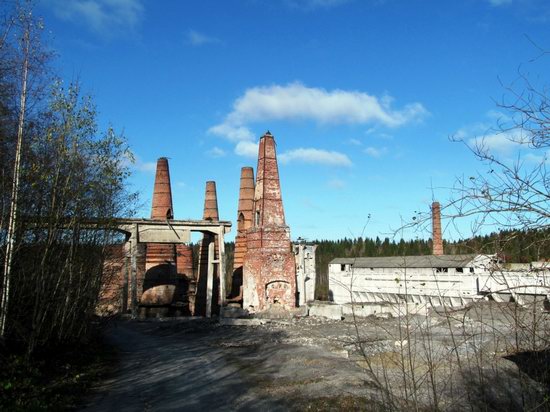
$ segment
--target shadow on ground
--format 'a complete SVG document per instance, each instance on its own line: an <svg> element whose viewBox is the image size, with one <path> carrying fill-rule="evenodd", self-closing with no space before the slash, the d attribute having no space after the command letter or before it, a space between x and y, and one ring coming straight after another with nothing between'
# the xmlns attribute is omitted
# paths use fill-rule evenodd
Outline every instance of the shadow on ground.
<svg viewBox="0 0 550 412"><path fill-rule="evenodd" d="M120 352L120 366L116 372L99 386L83 411L180 411L267 410L271 411L301 409L310 405L309 397L317 399L325 398L334 400L343 395L347 398L364 397L364 371L352 362L345 358L321 347L302 346L288 343L285 331L262 327L222 326L208 321L196 319L185 321L150 321L146 322L128 321L118 321L107 332L107 338ZM342 393L342 385L350 387Z"/></svg>

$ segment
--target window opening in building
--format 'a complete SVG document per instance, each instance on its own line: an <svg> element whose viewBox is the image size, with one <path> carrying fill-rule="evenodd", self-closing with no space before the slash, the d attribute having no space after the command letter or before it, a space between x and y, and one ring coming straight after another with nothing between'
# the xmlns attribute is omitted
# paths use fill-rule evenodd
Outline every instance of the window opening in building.
<svg viewBox="0 0 550 412"><path fill-rule="evenodd" d="M341 271L345 271L346 268L344 267L347 265L344 264L339 265L341 266Z"/></svg>
<svg viewBox="0 0 550 412"><path fill-rule="evenodd" d="M461 273L463 273L463 268L461 267L457 267L456 270L456 272Z"/></svg>

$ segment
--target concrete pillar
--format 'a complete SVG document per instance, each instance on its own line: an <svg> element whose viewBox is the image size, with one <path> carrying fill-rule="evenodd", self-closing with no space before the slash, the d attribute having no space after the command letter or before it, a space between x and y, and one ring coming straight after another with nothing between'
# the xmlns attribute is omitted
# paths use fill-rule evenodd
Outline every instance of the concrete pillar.
<svg viewBox="0 0 550 412"><path fill-rule="evenodd" d="M128 305L130 296L130 290L131 268L131 243L127 241L124 245L124 252L123 283L121 297L122 300L121 305L121 312L126 313L128 309Z"/></svg>
<svg viewBox="0 0 550 412"><path fill-rule="evenodd" d="M433 255L444 255L443 247L443 243L441 225L441 217L440 206L439 202L432 202L432 229L433 233L432 235Z"/></svg>
<svg viewBox="0 0 550 412"><path fill-rule="evenodd" d="M208 316L208 305L211 305L210 311L216 313L218 309L218 300L212 305L211 297L208 299L208 279L210 267L210 259L215 260L218 258L219 249L217 242L217 236L209 232L203 234L203 238L201 242L199 260L199 267L195 299L195 315L202 316ZM219 221L216 185L213 181L206 182L205 199L203 215L203 220ZM212 272L213 280L211 285L212 289L211 293L217 296L219 292L219 272L213 267ZM213 248L212 257L208 256L211 243Z"/></svg>
<svg viewBox="0 0 550 412"><path fill-rule="evenodd" d="M208 244L208 257L207 261L208 261L207 273L206 294L206 310L205 317L211 317L212 313L213 296L214 278L214 254L215 246L213 242Z"/></svg>
<svg viewBox="0 0 550 412"><path fill-rule="evenodd" d="M224 228L222 226L218 235L219 258L218 261L220 283L219 292L219 304L222 309L226 304L226 281L225 258ZM222 313L222 310L219 311Z"/></svg>
<svg viewBox="0 0 550 412"><path fill-rule="evenodd" d="M132 231L130 239L131 245L130 244L131 266L131 312L133 318L137 317L138 302L137 279L138 238L138 234L137 225L133 225Z"/></svg>

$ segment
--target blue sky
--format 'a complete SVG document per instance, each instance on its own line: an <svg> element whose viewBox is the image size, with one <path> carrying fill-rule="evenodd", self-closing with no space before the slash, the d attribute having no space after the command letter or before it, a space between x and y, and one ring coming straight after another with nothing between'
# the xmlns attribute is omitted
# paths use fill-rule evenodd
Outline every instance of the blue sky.
<svg viewBox="0 0 550 412"><path fill-rule="evenodd" d="M457 176L473 173L479 166L464 145L449 142L449 136L459 136L468 141L487 132L495 152L509 157L511 148L489 130L503 114L495 104L505 92L502 86L517 78L518 68L535 79L550 68L545 57L530 61L541 53L531 42L549 48L550 3L543 0L248 0L236 1L56 0L41 0L37 7L51 33L51 45L60 54L56 64L66 82L77 78L98 103L101 125L123 130L137 158L132 184L142 195L142 216L149 216L156 158L169 157L176 218L201 219L206 180L216 180L221 219L236 221L240 167L256 165L256 143L268 128L276 138L285 212L293 238L332 238L386 235L419 210L427 210L434 197L444 203ZM449 228L448 237L457 236Z"/></svg>

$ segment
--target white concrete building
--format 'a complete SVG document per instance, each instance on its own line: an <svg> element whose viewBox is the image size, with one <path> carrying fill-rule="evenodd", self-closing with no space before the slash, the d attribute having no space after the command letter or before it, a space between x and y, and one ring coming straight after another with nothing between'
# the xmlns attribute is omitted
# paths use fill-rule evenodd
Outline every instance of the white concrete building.
<svg viewBox="0 0 550 412"><path fill-rule="evenodd" d="M453 306L461 306L473 301L489 296L498 301L507 301L513 299L519 303L536 295L548 296L550 284L550 268L539 262L525 266L520 270L501 263L495 255L475 255L442 255L387 257L339 258L332 260L329 264L329 298L335 303L341 304L358 303L426 303L436 306L444 305Z"/></svg>

